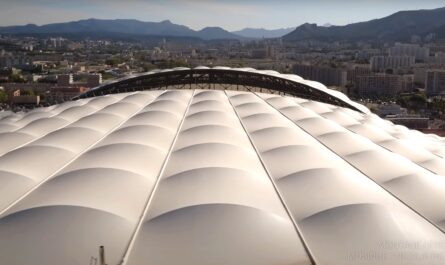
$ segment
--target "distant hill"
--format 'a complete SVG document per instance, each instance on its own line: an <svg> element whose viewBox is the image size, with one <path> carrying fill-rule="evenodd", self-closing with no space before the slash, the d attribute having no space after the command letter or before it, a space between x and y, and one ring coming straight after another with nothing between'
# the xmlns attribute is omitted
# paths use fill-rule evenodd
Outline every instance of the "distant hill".
<svg viewBox="0 0 445 265"><path fill-rule="evenodd" d="M443 26L445 26L445 8L440 8L436 9L430 10L401 11L387 17L364 22L351 24L344 26L339 26L321 27L314 24L304 24L298 27L292 32L282 37L286 41L315 40L331 41L340 40L391 40L402 41L407 40L413 35L425 36L430 33L438 33L439 29L443 30Z"/></svg>
<svg viewBox="0 0 445 265"><path fill-rule="evenodd" d="M220 39L238 39L242 38L242 37L227 31L219 27L206 27L196 33L196 36L203 39L207 40Z"/></svg>
<svg viewBox="0 0 445 265"><path fill-rule="evenodd" d="M0 33L19 34L56 34L99 32L140 35L142 35L188 37L197 37L208 40L213 39L239 39L243 38L220 28L205 28L199 31L196 31L185 26L172 23L168 20L160 22L144 22L136 20L124 19L108 20L92 19L83 20L64 23L58 23L39 26L32 24L21 26L0 27Z"/></svg>
<svg viewBox="0 0 445 265"><path fill-rule="evenodd" d="M296 28L283 28L271 30L266 29L262 28L245 28L243 29L238 31L234 31L231 33L248 38L278 38L283 36L293 31Z"/></svg>

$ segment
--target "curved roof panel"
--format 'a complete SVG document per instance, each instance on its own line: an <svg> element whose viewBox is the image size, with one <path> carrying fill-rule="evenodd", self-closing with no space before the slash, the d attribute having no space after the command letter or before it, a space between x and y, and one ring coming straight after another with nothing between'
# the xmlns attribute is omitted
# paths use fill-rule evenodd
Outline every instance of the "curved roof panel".
<svg viewBox="0 0 445 265"><path fill-rule="evenodd" d="M88 98L23 114L12 114L0 119L0 162L0 264L17 265L89 264L91 257L97 257L99 246L105 246L107 264L231 264L235 265L310 264L425 264L443 265L445 260L445 208L444 143L442 138L421 134L383 120L372 114L309 99L266 93L225 90L172 90L139 91ZM274 72L264 72L270 75L280 75ZM405 246L417 246L413 251Z"/></svg>

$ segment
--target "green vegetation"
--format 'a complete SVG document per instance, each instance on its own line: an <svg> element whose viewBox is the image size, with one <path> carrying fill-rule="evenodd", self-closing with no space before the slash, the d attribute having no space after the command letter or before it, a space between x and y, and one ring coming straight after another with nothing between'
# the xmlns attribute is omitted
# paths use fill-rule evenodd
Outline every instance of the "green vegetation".
<svg viewBox="0 0 445 265"><path fill-rule="evenodd" d="M10 82L17 83L24 83L27 81L19 74L14 74L14 73L10 75L9 78Z"/></svg>
<svg viewBox="0 0 445 265"><path fill-rule="evenodd" d="M401 106L408 109L408 110L412 110L417 111L421 109L425 109L427 106L427 100L425 95L420 93L417 94L407 95L400 96L397 100L397 103Z"/></svg>
<svg viewBox="0 0 445 265"><path fill-rule="evenodd" d="M30 89L27 89L22 91L21 90L20 95L27 96L31 96L35 95L34 91Z"/></svg>
<svg viewBox="0 0 445 265"><path fill-rule="evenodd" d="M108 80L113 79L116 77L110 73L109 73L105 71L100 71L101 75L102 73L102 79L104 80Z"/></svg>
<svg viewBox="0 0 445 265"><path fill-rule="evenodd" d="M163 61L158 64L158 68L163 69L167 69L179 67L190 67L189 63L183 60L166 60L168 61Z"/></svg>
<svg viewBox="0 0 445 265"><path fill-rule="evenodd" d="M8 98L8 97L7 93L3 90L0 90L0 103L4 103L7 102Z"/></svg>
<svg viewBox="0 0 445 265"><path fill-rule="evenodd" d="M116 57L112 57L108 59L104 62L108 65L112 66L116 66L122 63L123 63L123 62L122 58Z"/></svg>
<svg viewBox="0 0 445 265"><path fill-rule="evenodd" d="M442 99L434 99L430 102L428 102L428 109L431 110L432 114L432 117L436 117L438 118L445 114L445 101Z"/></svg>

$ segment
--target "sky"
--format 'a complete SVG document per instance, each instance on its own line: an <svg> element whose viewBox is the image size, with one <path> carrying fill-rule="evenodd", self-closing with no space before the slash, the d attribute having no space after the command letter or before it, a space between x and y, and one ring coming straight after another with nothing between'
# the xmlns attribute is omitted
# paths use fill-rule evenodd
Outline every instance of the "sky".
<svg viewBox="0 0 445 265"><path fill-rule="evenodd" d="M21 25L31 23L39 25L58 22L64 22L90 18L109 19L137 19L143 21L155 21L169 20L177 24L181 24L197 30L207 26L219 26L229 30L237 30L248 27L273 29L287 27L295 27L307 22L321 25L328 23L335 25L343 25L383 17L401 10L431 9L445 6L445 0L223 0L86 0L0 0L0 26L15 25Z"/></svg>

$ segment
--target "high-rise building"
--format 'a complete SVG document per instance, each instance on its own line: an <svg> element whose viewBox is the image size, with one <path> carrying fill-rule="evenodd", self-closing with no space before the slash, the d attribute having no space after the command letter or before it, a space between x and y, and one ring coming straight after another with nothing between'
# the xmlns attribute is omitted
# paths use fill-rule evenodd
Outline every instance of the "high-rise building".
<svg viewBox="0 0 445 265"><path fill-rule="evenodd" d="M295 64L293 67L293 72L298 75L306 79L317 81L324 84L328 86L337 86L342 87L347 84L347 73L345 70L336 68L322 66L318 66L299 64Z"/></svg>
<svg viewBox="0 0 445 265"><path fill-rule="evenodd" d="M71 74L62 74L57 76L57 85L60 86L68 86L72 84L73 82L73 75Z"/></svg>
<svg viewBox="0 0 445 265"><path fill-rule="evenodd" d="M436 95L443 94L445 93L445 70L429 70L431 71L427 71L426 78L426 89L427 95L432 96Z"/></svg>
<svg viewBox="0 0 445 265"><path fill-rule="evenodd" d="M411 56L415 57L416 60L420 60L425 61L429 58L430 51L428 47L421 47L420 45L416 44L410 44L396 43L393 47L389 48L389 55L392 56Z"/></svg>
<svg viewBox="0 0 445 265"><path fill-rule="evenodd" d="M436 65L441 65L441 66L445 65L445 52L436 52L434 56L429 57L428 62L428 63Z"/></svg>
<svg viewBox="0 0 445 265"><path fill-rule="evenodd" d="M6 67L7 68L13 68L11 67L18 68L23 68L29 65L30 61L28 57L26 56L21 55L17 56L9 55L3 55L5 56L0 56L0 68Z"/></svg>
<svg viewBox="0 0 445 265"><path fill-rule="evenodd" d="M427 68L423 67L419 67L413 68L414 80L414 82L422 88L425 88L426 80Z"/></svg>
<svg viewBox="0 0 445 265"><path fill-rule="evenodd" d="M355 66L350 69L347 70L347 81L350 83L356 83L357 79L357 77L365 75L370 75L371 73L370 67L369 66L365 66L361 65L359 66Z"/></svg>
<svg viewBox="0 0 445 265"><path fill-rule="evenodd" d="M384 72L388 70L408 69L409 68L413 66L415 62L415 57L413 56L375 56L371 58L370 62L371 66L371 70L375 72Z"/></svg>
<svg viewBox="0 0 445 265"><path fill-rule="evenodd" d="M50 38L49 41L52 48L60 48L65 44L67 40L63 38L59 38L61 37L57 38Z"/></svg>
<svg viewBox="0 0 445 265"><path fill-rule="evenodd" d="M102 76L99 72L99 74L91 74L87 76L87 87L91 88L94 87L99 86L102 82Z"/></svg>
<svg viewBox="0 0 445 265"><path fill-rule="evenodd" d="M403 76L399 75L377 74L370 75L366 75L357 77L357 81L356 85L357 91L360 96L370 97L385 96L393 96L400 92L411 91L413 84L413 76L411 75Z"/></svg>

